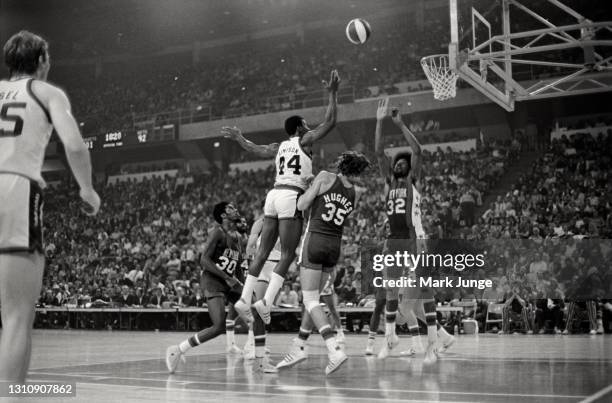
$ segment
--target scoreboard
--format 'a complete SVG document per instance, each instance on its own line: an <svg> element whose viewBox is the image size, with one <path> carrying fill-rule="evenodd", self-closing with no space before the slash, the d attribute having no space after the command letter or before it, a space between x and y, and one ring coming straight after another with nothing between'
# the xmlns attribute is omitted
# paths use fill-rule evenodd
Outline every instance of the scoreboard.
<svg viewBox="0 0 612 403"><path fill-rule="evenodd" d="M95 136L89 136L82 138L90 151L98 151L108 149L117 149L125 147L142 145L152 143L173 141L177 140L176 125L168 124L170 125L159 126L147 128L124 130L120 130L109 132Z"/></svg>

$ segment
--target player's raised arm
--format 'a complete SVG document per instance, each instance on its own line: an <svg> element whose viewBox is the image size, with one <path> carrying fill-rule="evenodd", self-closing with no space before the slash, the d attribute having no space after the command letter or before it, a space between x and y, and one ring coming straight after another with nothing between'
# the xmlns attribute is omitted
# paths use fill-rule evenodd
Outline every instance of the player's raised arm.
<svg viewBox="0 0 612 403"><path fill-rule="evenodd" d="M340 80L337 70L332 70L331 74L330 81L326 83L326 87L329 93L329 100L324 122L322 123L314 129L309 131L302 138L300 143L304 146L312 146L317 141L321 139L331 132L331 130L335 127L337 119L337 93L340 81Z"/></svg>
<svg viewBox="0 0 612 403"><path fill-rule="evenodd" d="M236 127L231 127L223 126L221 132L224 136L232 139L236 141L241 147L247 151L251 152L263 157L275 156L277 152L279 147L279 143L274 143L267 145L258 145L247 139L243 136L240 130Z"/></svg>
<svg viewBox="0 0 612 403"><path fill-rule="evenodd" d="M77 123L74 118L71 111L71 105L67 96L62 90L49 84L39 81L33 81L32 85L32 89L47 106L55 129L64 146L68 163L80 188L80 197L88 206L87 215L95 215L98 211L100 207L100 199L93 187L92 180L92 169L89 151L81 136Z"/></svg>
<svg viewBox="0 0 612 403"><path fill-rule="evenodd" d="M389 98L387 97L380 100L379 101L376 115L377 119L375 133L375 152L377 159L379 167L380 172L383 177L388 177L391 173L391 165L389 159L389 157L385 155L382 134L382 125L383 121L387 114Z"/></svg>
<svg viewBox="0 0 612 403"><path fill-rule="evenodd" d="M402 117L398 109L394 109L392 112L392 119L395 124L400 128L405 139L407 140L412 151L411 162L411 173L414 178L419 178L421 173L422 151L421 146L416 137L403 122Z"/></svg>
<svg viewBox="0 0 612 403"><path fill-rule="evenodd" d="M311 186L307 189L305 193L300 196L297 203L298 210L303 211L307 210L312 204L314 200L319 194L324 183L327 182L330 173L326 171L320 171L318 175L315 178Z"/></svg>
<svg viewBox="0 0 612 403"><path fill-rule="evenodd" d="M211 234L210 239L207 243L202 254L201 261L204 270L216 275L221 278L228 282L231 280L231 277L222 270L218 268L214 261L212 259L215 249L222 236L222 232L220 228L215 228Z"/></svg>

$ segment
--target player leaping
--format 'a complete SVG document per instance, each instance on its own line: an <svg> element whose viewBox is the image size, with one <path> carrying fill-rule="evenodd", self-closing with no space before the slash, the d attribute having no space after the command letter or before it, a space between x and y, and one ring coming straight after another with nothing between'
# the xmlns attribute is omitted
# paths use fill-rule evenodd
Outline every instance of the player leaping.
<svg viewBox="0 0 612 403"><path fill-rule="evenodd" d="M280 237L281 257L275 268L263 299L256 302L254 307L265 323L270 323L270 308L283 283L289 267L295 258L296 252L302 232L303 219L301 213L297 208L297 200L307 187L309 181L313 178L311 154L313 144L330 133L336 123L337 111L337 95L340 79L337 71L333 69L329 82L325 84L330 96L324 122L314 129L309 128L305 119L300 116L292 116L285 120L285 131L290 138L279 144L257 145L243 137L241 131L235 127L223 127L222 133L235 140L246 150L262 156L276 156L276 177L274 188L267 193L264 209L265 215L261 237L261 242L246 278L241 299L234 305L239 314L248 320L252 321L250 306L254 289L259 275L278 237Z"/></svg>
<svg viewBox="0 0 612 403"><path fill-rule="evenodd" d="M394 123L401 131L411 149L412 153L402 152L395 155L391 164L384 152L382 133L382 123L387 114L388 106L388 97L379 102L377 113L377 121L375 135L375 149L381 174L386 180L386 210L390 227L390 234L385 243L384 254L394 255L398 252L407 252L415 255L418 251L417 239L425 239L425 234L422 226L420 213L421 169L421 147L415 136L405 125L398 110L392 109L392 119ZM400 342L395 330L398 307L399 293L397 288L387 288L385 316L386 321L385 328L386 343L379 354L379 358L386 358L394 347ZM425 362L433 362L437 359L435 354L436 330L436 313L435 302L432 296L423 301L423 305L428 332L429 343L427 348ZM403 270L399 267L390 267L383 272L386 277L396 279L403 275Z"/></svg>

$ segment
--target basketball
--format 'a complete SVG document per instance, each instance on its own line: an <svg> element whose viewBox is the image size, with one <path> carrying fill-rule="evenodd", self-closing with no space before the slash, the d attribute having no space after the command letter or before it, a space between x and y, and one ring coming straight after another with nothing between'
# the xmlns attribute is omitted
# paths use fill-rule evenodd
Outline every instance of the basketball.
<svg viewBox="0 0 612 403"><path fill-rule="evenodd" d="M358 45L363 44L368 40L371 35L371 29L369 23L363 19L357 18L352 20L347 24L346 29L346 35L349 41L354 44Z"/></svg>

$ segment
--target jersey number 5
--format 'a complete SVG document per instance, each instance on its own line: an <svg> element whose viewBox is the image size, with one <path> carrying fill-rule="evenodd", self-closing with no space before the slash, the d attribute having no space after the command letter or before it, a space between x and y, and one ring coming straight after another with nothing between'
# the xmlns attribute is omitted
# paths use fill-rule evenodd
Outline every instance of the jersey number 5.
<svg viewBox="0 0 612 403"><path fill-rule="evenodd" d="M345 216L347 211L345 209L337 208L334 203L328 203L324 206L329 209L326 213L321 215L321 217L324 221L328 222L333 220L336 225L341 226L345 220Z"/></svg>
<svg viewBox="0 0 612 403"><path fill-rule="evenodd" d="M9 113L9 109L21 109L25 110L26 106L26 103L5 103L0 110L0 123L9 122L14 122L13 128L12 130L0 129L0 137L15 137L21 135L23 127L24 122L21 116Z"/></svg>
<svg viewBox="0 0 612 403"><path fill-rule="evenodd" d="M294 155L287 163L287 168L292 168L293 170L293 174L296 175L300 175L301 172L300 157L299 155ZM282 156L279 159L279 175L283 175L284 174L285 162L285 158L286 157Z"/></svg>

